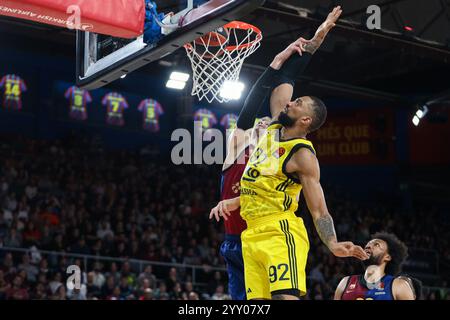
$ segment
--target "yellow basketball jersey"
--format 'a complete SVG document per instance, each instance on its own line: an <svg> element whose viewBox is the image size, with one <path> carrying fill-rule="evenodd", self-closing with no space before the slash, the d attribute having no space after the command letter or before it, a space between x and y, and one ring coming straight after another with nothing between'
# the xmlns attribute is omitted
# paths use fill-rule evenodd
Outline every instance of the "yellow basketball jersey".
<svg viewBox="0 0 450 320"><path fill-rule="evenodd" d="M286 165L289 160L296 151L303 147L308 148L315 154L314 148L311 142L305 139L297 138L286 140L279 139L282 125L278 123L274 123L268 127L267 132L260 140L257 147L251 155L241 179L240 204L241 206L240 213L243 219L247 221L277 214L294 214L298 207L298 198L302 188L299 179L295 176L286 172Z"/></svg>

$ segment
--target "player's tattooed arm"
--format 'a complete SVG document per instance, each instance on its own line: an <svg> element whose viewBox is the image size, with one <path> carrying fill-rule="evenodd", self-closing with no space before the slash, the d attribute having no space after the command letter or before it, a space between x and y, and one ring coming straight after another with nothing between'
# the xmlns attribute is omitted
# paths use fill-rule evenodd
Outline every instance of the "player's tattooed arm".
<svg viewBox="0 0 450 320"><path fill-rule="evenodd" d="M341 242L337 242L336 234L332 217L328 211L323 190L320 183L320 170L318 161L315 155L308 148L301 148L289 161L286 167L287 172L297 172L303 187L303 191L309 210L311 214L317 231L320 237L323 242L336 257L355 257L359 259L364 260L368 258L367 253L359 246L354 245L352 242L347 241Z"/></svg>
<svg viewBox="0 0 450 320"><path fill-rule="evenodd" d="M320 238L325 245L329 248L331 248L333 244L337 243L337 238L332 217L328 214L324 214L313 219L315 227L318 233Z"/></svg>
<svg viewBox="0 0 450 320"><path fill-rule="evenodd" d="M308 148L301 148L292 158L297 169L297 173L300 179L303 189L303 193L305 197L307 205L312 217L316 229L320 238L325 245L330 248L333 244L337 242L333 220L328 211L323 190L320 183L320 170L317 158ZM287 166L289 167L289 162Z"/></svg>
<svg viewBox="0 0 450 320"><path fill-rule="evenodd" d="M309 53L314 54L323 42L326 36L329 32L335 25L335 23L341 15L342 11L341 7L337 6L329 14L326 20L320 25L315 34L313 38L308 42L304 45L304 50Z"/></svg>

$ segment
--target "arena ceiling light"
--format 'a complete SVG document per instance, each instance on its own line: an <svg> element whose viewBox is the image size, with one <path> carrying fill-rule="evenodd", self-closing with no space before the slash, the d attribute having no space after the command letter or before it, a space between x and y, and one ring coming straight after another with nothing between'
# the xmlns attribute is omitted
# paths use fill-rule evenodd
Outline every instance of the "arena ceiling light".
<svg viewBox="0 0 450 320"><path fill-rule="evenodd" d="M220 95L222 98L232 100L238 100L241 98L243 90L244 90L245 86L242 82L232 81L225 81L221 88Z"/></svg>
<svg viewBox="0 0 450 320"><path fill-rule="evenodd" d="M186 82L179 81L173 80L171 80L171 79L167 81L166 86L168 88L180 90L184 89L186 85Z"/></svg>
<svg viewBox="0 0 450 320"><path fill-rule="evenodd" d="M187 82L189 79L190 75L186 73L174 71L174 72L171 73L170 78L172 80Z"/></svg>
<svg viewBox="0 0 450 320"><path fill-rule="evenodd" d="M425 105L423 106L417 110L412 120L413 124L416 126L418 126L420 122L421 119L425 117L429 110L427 105Z"/></svg>
<svg viewBox="0 0 450 320"><path fill-rule="evenodd" d="M190 77L190 75L186 73L175 71L173 72L172 72L169 79L166 84L166 87L174 89L181 90L185 88L186 84Z"/></svg>

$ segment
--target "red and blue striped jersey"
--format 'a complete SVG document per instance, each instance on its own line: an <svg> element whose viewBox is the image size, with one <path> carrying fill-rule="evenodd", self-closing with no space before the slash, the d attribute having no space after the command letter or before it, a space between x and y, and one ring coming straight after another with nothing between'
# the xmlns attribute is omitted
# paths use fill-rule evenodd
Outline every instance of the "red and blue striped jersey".
<svg viewBox="0 0 450 320"><path fill-rule="evenodd" d="M107 106L107 111L106 122L109 124L119 126L123 126L124 124L123 114L124 110L128 108L129 106L125 98L121 94L114 92L106 94L102 100L103 105Z"/></svg>
<svg viewBox="0 0 450 320"><path fill-rule="evenodd" d="M223 126L226 130L228 129L232 129L236 128L238 117L237 115L230 113L223 116L220 122L221 126Z"/></svg>
<svg viewBox="0 0 450 320"><path fill-rule="evenodd" d="M347 284L343 293L340 300L394 300L392 290L392 285L395 277L390 275L386 275L381 278L378 284L371 288L370 289L364 278L364 275L353 275L349 277Z"/></svg>
<svg viewBox="0 0 450 320"><path fill-rule="evenodd" d="M69 116L74 119L79 120L87 120L87 109L86 107L88 103L92 102L92 98L89 92L86 90L81 89L75 86L71 86L66 90L65 94L65 98L69 100L70 104L70 109Z"/></svg>
<svg viewBox="0 0 450 320"><path fill-rule="evenodd" d="M214 113L207 109L204 108L198 109L194 115L194 121L200 121L203 129L208 129L217 124L218 122L216 117Z"/></svg>
<svg viewBox="0 0 450 320"><path fill-rule="evenodd" d="M0 81L0 88L5 88L4 93L4 108L10 108L16 110L22 110L22 93L28 90L25 81L21 78L14 74L8 74L3 77Z"/></svg>
<svg viewBox="0 0 450 320"><path fill-rule="evenodd" d="M158 132L160 128L159 125L159 117L164 114L164 110L159 102L153 99L145 99L138 105L138 110L142 112L143 116L143 129L153 132Z"/></svg>
<svg viewBox="0 0 450 320"><path fill-rule="evenodd" d="M221 183L221 200L231 199L240 196L240 182L250 156L250 149L248 146L238 157L232 165L228 168L222 172ZM246 222L242 218L240 214L240 210L239 208L236 210L231 212L231 216L229 216L227 220L224 220L225 229L225 233L229 235L240 235L247 227Z"/></svg>

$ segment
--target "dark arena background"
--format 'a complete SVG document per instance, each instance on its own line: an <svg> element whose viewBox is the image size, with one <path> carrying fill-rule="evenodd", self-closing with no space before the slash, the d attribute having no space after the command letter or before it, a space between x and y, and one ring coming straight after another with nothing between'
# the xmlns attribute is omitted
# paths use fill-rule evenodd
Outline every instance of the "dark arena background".
<svg viewBox="0 0 450 320"><path fill-rule="evenodd" d="M80 61L75 30L9 16L4 9L14 0L0 3L0 300L230 300L227 270L219 249L224 237L224 223L209 219L210 211L220 199L221 164L193 163L195 155L186 154L191 163L175 164L171 152L178 142L171 138L174 131L181 128L194 133L194 120L207 120L208 126L224 131L230 118L239 114L252 85L277 54L300 36L310 38L334 5L342 5L343 14L303 74L296 79L295 96L312 95L322 98L328 107L327 121L319 131L309 137L316 149L321 168L321 180L330 213L333 217L338 239L346 239L364 247L372 234L381 231L393 232L408 246L408 255L401 273L422 281L421 300L448 300L450 296L450 219L450 121L450 4L449 0L359 1L296 1L266 2L238 19L259 27L263 36L261 47L244 62L239 79L245 86L240 98L223 103L205 101L191 95L192 69L185 50L174 46L173 52L98 88L90 88L77 96L77 71ZM309 235L310 247L306 270L308 291L303 300L332 300L339 281L345 276L363 272L362 264L353 258L335 258L320 241L304 200L301 196L298 214L303 218ZM166 87L173 71L189 73L190 77L183 90ZM366 9L375 4L381 9L381 29L366 27L371 15ZM67 285L71 265L81 269L81 289L74 289ZM159 1L159 12L181 11L186 1ZM152 125L146 127L143 117L146 99L151 99L156 117ZM204 150L211 142L192 139L192 153L196 152L195 142ZM72 109L78 98L86 109L80 114ZM111 99L119 102L109 111L107 105ZM122 116L117 122L112 114L118 109ZM269 108L267 101L260 111L267 115Z"/></svg>

